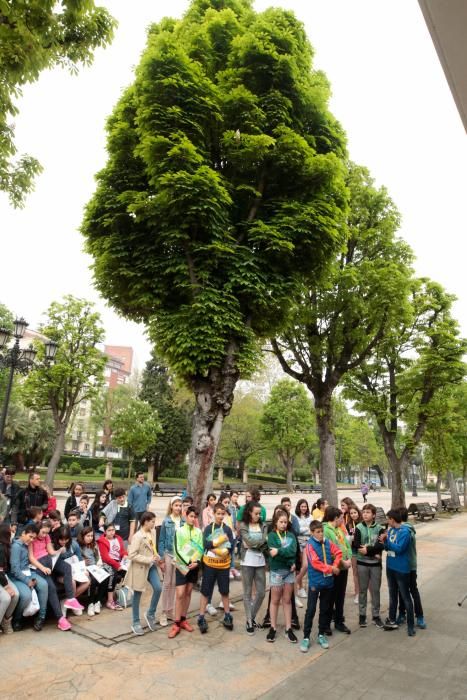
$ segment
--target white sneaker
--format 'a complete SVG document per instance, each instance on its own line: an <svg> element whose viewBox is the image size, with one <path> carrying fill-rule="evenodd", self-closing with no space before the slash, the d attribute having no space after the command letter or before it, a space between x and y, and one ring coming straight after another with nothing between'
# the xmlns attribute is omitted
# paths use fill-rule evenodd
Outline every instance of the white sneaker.
<svg viewBox="0 0 467 700"><path fill-rule="evenodd" d="M168 622L167 615L164 613L160 614L159 623L162 627L164 627L168 626Z"/></svg>
<svg viewBox="0 0 467 700"><path fill-rule="evenodd" d="M234 580L234 578L235 578L232 570L230 570L229 575L229 580Z"/></svg>
<svg viewBox="0 0 467 700"><path fill-rule="evenodd" d="M229 607L230 611L235 611L236 609L236 608L232 602L229 602ZM224 607L222 601L220 601L217 607L222 610L224 609Z"/></svg>
<svg viewBox="0 0 467 700"><path fill-rule="evenodd" d="M98 602L94 604L94 612L96 615L101 613L101 602Z"/></svg>
<svg viewBox="0 0 467 700"><path fill-rule="evenodd" d="M300 588L297 594L299 598L307 598L307 593L304 588Z"/></svg>
<svg viewBox="0 0 467 700"><path fill-rule="evenodd" d="M217 610L212 604L208 604L206 609L208 614L212 616L218 615L217 614ZM219 606L222 607L224 606Z"/></svg>
<svg viewBox="0 0 467 700"><path fill-rule="evenodd" d="M296 596L295 599L295 603L297 608L302 608L304 607L303 604L298 596Z"/></svg>
<svg viewBox="0 0 467 700"><path fill-rule="evenodd" d="M359 603L359 595L356 595L354 598L354 603L357 604Z"/></svg>
<svg viewBox="0 0 467 700"><path fill-rule="evenodd" d="M94 616L95 614L95 607L92 603L88 605L87 610L87 615L90 616Z"/></svg>

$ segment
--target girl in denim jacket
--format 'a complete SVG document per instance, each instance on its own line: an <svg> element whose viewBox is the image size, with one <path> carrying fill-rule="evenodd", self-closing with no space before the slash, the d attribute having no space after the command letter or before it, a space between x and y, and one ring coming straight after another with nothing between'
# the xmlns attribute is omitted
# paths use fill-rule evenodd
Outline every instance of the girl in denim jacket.
<svg viewBox="0 0 467 700"><path fill-rule="evenodd" d="M161 611L159 622L161 626L168 626L168 618L174 619L175 607L175 595L176 591L175 580L175 567L173 563L173 543L176 531L183 525L185 521L182 517L182 500L180 496L174 496L169 503L167 514L162 523L159 539L158 547L159 555L163 562L162 566L164 573L164 577L161 601Z"/></svg>

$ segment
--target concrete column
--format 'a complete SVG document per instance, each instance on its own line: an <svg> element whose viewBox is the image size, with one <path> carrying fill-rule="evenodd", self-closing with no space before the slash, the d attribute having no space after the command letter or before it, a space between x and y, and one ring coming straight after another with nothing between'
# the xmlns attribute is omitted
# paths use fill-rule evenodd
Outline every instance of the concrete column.
<svg viewBox="0 0 467 700"><path fill-rule="evenodd" d="M154 476L155 466L153 462L149 462L151 463L148 463L147 476L147 481L151 484L152 484L154 480Z"/></svg>
<svg viewBox="0 0 467 700"><path fill-rule="evenodd" d="M243 475L242 480L244 484L247 484L248 482L248 469L245 467L243 470Z"/></svg>
<svg viewBox="0 0 467 700"><path fill-rule="evenodd" d="M111 480L112 478L112 466L113 466L111 461L108 461L106 464L105 476L105 480Z"/></svg>
<svg viewBox="0 0 467 700"><path fill-rule="evenodd" d="M224 471L222 467L219 467L218 470L218 481L221 483L225 482L224 481Z"/></svg>

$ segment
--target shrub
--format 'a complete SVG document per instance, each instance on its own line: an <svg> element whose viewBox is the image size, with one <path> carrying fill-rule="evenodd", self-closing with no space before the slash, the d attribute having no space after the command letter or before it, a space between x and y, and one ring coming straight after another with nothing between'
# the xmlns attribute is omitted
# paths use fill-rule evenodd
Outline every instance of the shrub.
<svg viewBox="0 0 467 700"><path fill-rule="evenodd" d="M97 469L98 474L103 475L105 475L106 471L106 465L104 464L102 465L100 465Z"/></svg>
<svg viewBox="0 0 467 700"><path fill-rule="evenodd" d="M70 475L77 475L81 473L82 469L79 463L75 462L72 462L69 469Z"/></svg>
<svg viewBox="0 0 467 700"><path fill-rule="evenodd" d="M88 468L84 470L84 473L88 475L93 475L95 471L93 468Z"/></svg>
<svg viewBox="0 0 467 700"><path fill-rule="evenodd" d="M65 473L67 470L69 465L65 463L61 463L59 466L57 471Z"/></svg>

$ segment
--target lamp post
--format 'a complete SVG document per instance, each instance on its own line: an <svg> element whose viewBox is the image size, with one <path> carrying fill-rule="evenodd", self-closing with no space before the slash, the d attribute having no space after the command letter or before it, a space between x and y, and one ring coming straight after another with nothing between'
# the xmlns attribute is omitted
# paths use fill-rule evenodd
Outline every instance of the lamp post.
<svg viewBox="0 0 467 700"><path fill-rule="evenodd" d="M24 349L20 348L20 341L23 337L28 325L24 318L15 319L13 332L5 328L0 328L0 368L9 368L6 390L0 420L0 463L1 461L4 436L4 432L15 371L23 374L27 374L33 366L37 351L32 346ZM53 341L47 341L45 344L45 362L48 364L54 360L58 345ZM13 336L14 342L11 348L7 347L11 337Z"/></svg>
<svg viewBox="0 0 467 700"><path fill-rule="evenodd" d="M415 472L416 465L414 461L413 460L411 465L412 469L412 494L413 498L418 496L417 490L416 475L416 470Z"/></svg>

